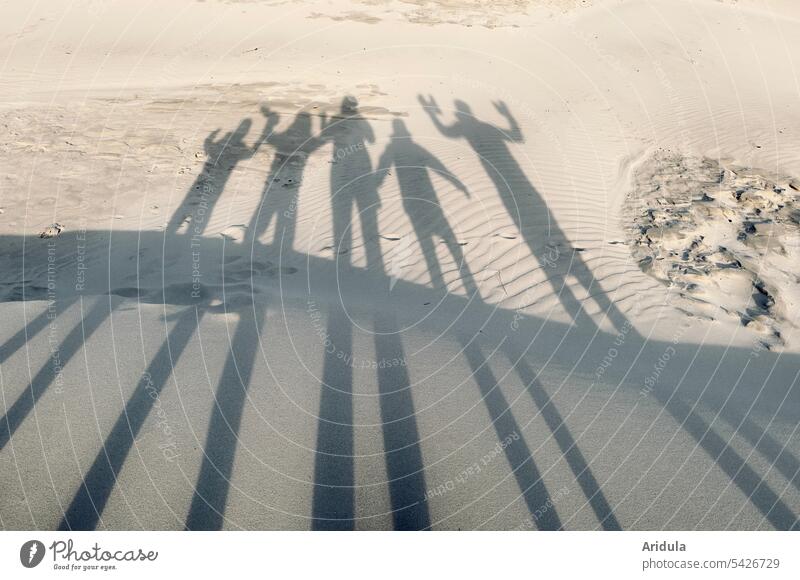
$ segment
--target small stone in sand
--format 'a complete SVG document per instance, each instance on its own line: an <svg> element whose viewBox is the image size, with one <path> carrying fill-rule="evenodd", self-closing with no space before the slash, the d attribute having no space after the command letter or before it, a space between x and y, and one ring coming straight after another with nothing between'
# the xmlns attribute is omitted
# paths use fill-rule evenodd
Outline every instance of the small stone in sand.
<svg viewBox="0 0 800 580"><path fill-rule="evenodd" d="M53 238L59 236L62 231L63 231L64 227L62 224L55 223L46 228L40 233L39 238Z"/></svg>

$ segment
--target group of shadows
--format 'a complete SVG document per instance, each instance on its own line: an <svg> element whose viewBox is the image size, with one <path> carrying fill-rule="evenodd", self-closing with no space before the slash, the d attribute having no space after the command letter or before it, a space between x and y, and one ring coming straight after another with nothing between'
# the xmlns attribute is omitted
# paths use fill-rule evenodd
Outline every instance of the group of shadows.
<svg viewBox="0 0 800 580"><path fill-rule="evenodd" d="M179 243L189 235L202 234L210 214L237 162L248 159L265 143L275 150L258 209L247 229L246 242L254 246L275 220L274 249L293 251L297 195L309 153L328 144L333 145L330 176L335 260L345 268L357 269L350 261L356 213L363 240L370 279L388 282L378 241L379 188L391 170L398 182L402 201L423 252L435 294L445 285L433 242L438 238L445 242L458 267L468 295L463 301L481 304L477 286L440 205L430 176L433 171L469 196L467 188L433 155L415 141L402 120L393 119L393 134L374 168L367 147L376 140L354 97L344 97L339 114L320 116L320 132L312 133L312 114L300 111L285 130L277 133L278 114L262 107L267 123L253 146L244 143L252 123L245 119L235 130L222 136L216 130L205 140L206 164L168 225L165 235ZM455 100L454 123L446 124L434 99L418 98L435 127L447 138L463 140L473 149L532 254L543 263L553 257L543 253L548 241L567 249L568 268L549 269L548 283L577 328L597 333L598 329L564 279L568 272L598 304L616 329L631 326L599 287L589 269L548 214L544 231L532 231L527 221L548 212L546 204L511 153L508 144L524 140L518 124L503 102L494 105L509 126L503 129L475 117L466 103ZM353 342L353 326L342 307L330 306L326 330L338 353L325 355L321 390L311 512L313 529L355 529L356 523L354 464L353 370L349 363ZM204 448L204 456L184 526L190 530L222 529L238 435L265 318L265 305L243 308L217 388ZM64 514L59 530L84 530L97 528L118 476L177 359L187 347L206 310L200 306L182 311L112 428ZM427 486L407 367L376 368L390 501L395 529L418 530L433 526L425 497ZM520 439L503 450L528 511L539 529L562 529L557 509L533 516L551 497L520 427L474 334L454 332L499 441L520 433ZM658 390L654 395L776 529L796 526L798 518L746 461L687 404ZM527 351L507 341L500 346L538 409L602 528L614 531L622 527L564 420L525 357ZM797 487L798 459L744 414L726 413L723 417ZM56 377L47 363L0 420L0 451L5 447ZM373 321L376 360L406 359L395 313L380 309ZM74 356L115 306L98 301L58 347L63 365ZM0 347L0 364L49 324L46 311Z"/></svg>

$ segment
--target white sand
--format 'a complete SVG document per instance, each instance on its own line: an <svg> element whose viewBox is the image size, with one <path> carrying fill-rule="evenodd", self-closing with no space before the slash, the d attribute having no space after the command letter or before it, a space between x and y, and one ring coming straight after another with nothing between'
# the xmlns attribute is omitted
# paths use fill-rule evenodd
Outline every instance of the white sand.
<svg viewBox="0 0 800 580"><path fill-rule="evenodd" d="M574 0L484 3L453 0L421 2L91 1L71 2L5 3L0 10L0 314L5 322L0 343L0 524L3 528L216 529L402 528L467 529L789 529L800 511L800 342L797 335L800 154L795 60L800 58L800 7L789 1ZM54 222L65 228L56 239L38 238Z"/></svg>

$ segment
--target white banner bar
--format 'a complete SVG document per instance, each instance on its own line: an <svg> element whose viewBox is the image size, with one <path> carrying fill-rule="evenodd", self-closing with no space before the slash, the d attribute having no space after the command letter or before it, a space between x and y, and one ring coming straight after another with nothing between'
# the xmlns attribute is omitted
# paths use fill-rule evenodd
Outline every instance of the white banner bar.
<svg viewBox="0 0 800 580"><path fill-rule="evenodd" d="M360 580L425 578L492 579L542 578L542 574L592 574L604 578L685 577L724 578L800 578L800 536L789 532L571 532L549 533L525 532L344 533L304 532L82 532L71 533L3 532L0 544L0 578L47 578L82 577L135 578L187 577L191 573L227 578L250 577L255 571L267 578L313 578Z"/></svg>

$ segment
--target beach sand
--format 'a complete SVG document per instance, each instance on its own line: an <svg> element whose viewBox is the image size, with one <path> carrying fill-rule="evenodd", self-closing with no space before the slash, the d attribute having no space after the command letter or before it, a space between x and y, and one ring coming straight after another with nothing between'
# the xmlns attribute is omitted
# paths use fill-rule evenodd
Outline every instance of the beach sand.
<svg viewBox="0 0 800 580"><path fill-rule="evenodd" d="M797 328L800 234L800 86L794 66L800 55L800 8L794 2L746 0L439 1L80 1L6 2L0 10L0 393L0 526L4 529L571 529L791 529L800 526L800 339Z"/></svg>

